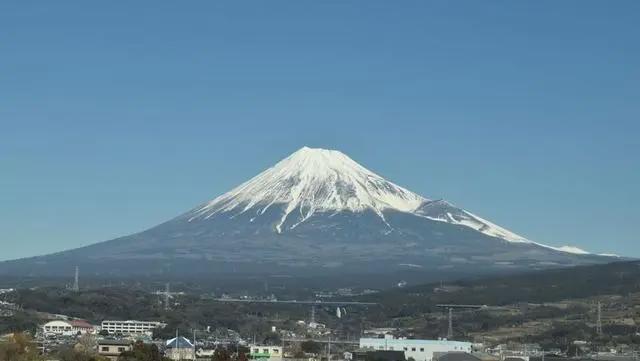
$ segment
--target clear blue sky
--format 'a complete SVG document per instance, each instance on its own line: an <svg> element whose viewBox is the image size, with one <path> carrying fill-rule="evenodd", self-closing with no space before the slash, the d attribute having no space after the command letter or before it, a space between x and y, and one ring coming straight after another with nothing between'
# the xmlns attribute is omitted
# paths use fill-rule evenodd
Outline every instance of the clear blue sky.
<svg viewBox="0 0 640 361"><path fill-rule="evenodd" d="M446 199L536 241L640 257L640 39L640 2L636 1L254 1L45 2L2 1L0 13L0 260L35 255L76 247L139 231L168 219L239 184L304 145L338 149L387 178L425 196Z"/></svg>

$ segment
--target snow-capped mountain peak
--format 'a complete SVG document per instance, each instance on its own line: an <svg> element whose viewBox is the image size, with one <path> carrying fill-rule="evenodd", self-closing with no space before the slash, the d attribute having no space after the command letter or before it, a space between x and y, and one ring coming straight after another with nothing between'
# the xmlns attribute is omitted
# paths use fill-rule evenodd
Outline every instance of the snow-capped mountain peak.
<svg viewBox="0 0 640 361"><path fill-rule="evenodd" d="M355 211L372 210L384 219L382 211L386 209L392 209L405 212L412 212L428 200L395 184L390 182L359 164L340 151L303 147L289 156L242 185L200 207L194 211L192 219L207 218L221 212L243 213L250 209L258 208L257 215L263 214L272 205L284 205L285 213L276 228L280 233L282 225L293 210L299 209L302 215L296 225L307 219L317 211Z"/></svg>
<svg viewBox="0 0 640 361"><path fill-rule="evenodd" d="M383 211L392 210L407 213L431 220L471 228L486 235L504 240L510 243L522 243L533 244L560 252L576 254L589 254L583 250L572 246L555 247L534 242L513 232L443 200L431 200L390 182L359 164L340 151L315 148L303 147L255 177L226 193L198 207L187 214L189 222L208 219L219 214L225 214L232 217L248 212L252 214L251 222L257 218L262 216L272 207L278 207L277 219L273 221L276 232L281 233L295 228L319 212L337 213L344 211L356 212L371 211L378 215L388 230L393 230L393 225L387 222Z"/></svg>

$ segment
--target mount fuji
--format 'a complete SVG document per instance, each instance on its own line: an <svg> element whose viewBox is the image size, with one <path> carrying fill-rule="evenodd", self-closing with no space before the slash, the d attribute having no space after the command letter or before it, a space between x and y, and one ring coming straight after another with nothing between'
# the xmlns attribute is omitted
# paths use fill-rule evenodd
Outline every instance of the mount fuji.
<svg viewBox="0 0 640 361"><path fill-rule="evenodd" d="M389 181L367 169L339 151L304 147L238 187L171 220L139 233L55 254L0 263L0 274L50 274L61 268L68 274L69 265L80 265L84 271L96 274L209 274L220 273L287 274L342 273L346 272L375 273L411 269L429 272L455 272L459 274L538 269L610 262L618 259L608 256L591 254L574 246L555 247L534 242L443 200L433 200L419 195Z"/></svg>

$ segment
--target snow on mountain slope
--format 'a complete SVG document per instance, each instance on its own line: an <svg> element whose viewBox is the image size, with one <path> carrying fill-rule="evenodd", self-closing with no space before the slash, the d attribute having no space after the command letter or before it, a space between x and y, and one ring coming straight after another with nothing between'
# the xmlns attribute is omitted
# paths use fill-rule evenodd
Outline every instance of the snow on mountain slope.
<svg viewBox="0 0 640 361"><path fill-rule="evenodd" d="M428 200L399 186L388 181L363 167L341 152L333 150L315 149L304 147L252 179L227 193L211 201L195 211L192 220L206 218L221 212L232 212L241 213L258 206L257 215L264 214L266 210L274 204L285 205L285 211L276 229L282 233L282 226L293 210L299 209L303 212L302 217L293 227L309 218L317 211L350 211L357 212L365 210L372 210L384 220L383 209L393 209L405 212L411 212Z"/></svg>
<svg viewBox="0 0 640 361"><path fill-rule="evenodd" d="M591 254L589 252L574 246L566 246L556 247L547 245L532 241L463 209L459 208L444 200L438 200L427 202L417 209L414 213L418 215L432 220L469 227L487 235L505 240L514 243L524 243L533 244L560 252L583 255Z"/></svg>
<svg viewBox="0 0 640 361"><path fill-rule="evenodd" d="M389 229L394 229L386 220L383 211L392 210L408 213L431 220L468 227L489 236L499 238L508 242L533 244L561 252L576 254L590 254L584 250L571 246L555 247L536 243L465 210L454 206L443 200L432 201L386 180L380 176L365 168L340 151L303 147L275 165L232 190L193 210L189 215L189 222L208 219L219 214L231 214L232 217L251 211L255 216L252 220L263 215L271 207L276 205L285 209L274 227L278 234L295 228L318 212L326 212L335 213L344 211L359 212L370 210L379 216ZM283 226L289 218L288 227Z"/></svg>
<svg viewBox="0 0 640 361"><path fill-rule="evenodd" d="M442 200L437 201L427 202L414 212L416 214L432 220L453 224L462 225L476 230L490 236L500 238L510 242L533 243L521 236L477 216L463 209L458 208L446 201Z"/></svg>
<svg viewBox="0 0 640 361"><path fill-rule="evenodd" d="M559 251L576 254L590 254L590 253L578 247L574 246L570 246L568 245L559 247L555 247L543 245L542 246L551 248Z"/></svg>

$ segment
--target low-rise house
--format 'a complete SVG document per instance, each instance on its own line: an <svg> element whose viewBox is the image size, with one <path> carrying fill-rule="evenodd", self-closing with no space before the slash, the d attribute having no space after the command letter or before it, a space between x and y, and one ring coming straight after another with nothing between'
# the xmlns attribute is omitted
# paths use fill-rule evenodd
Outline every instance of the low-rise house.
<svg viewBox="0 0 640 361"><path fill-rule="evenodd" d="M174 338L167 341L165 347L166 347L165 356L173 360L194 360L196 356L195 353L195 347L193 343L184 337L180 336L175 338Z"/></svg>
<svg viewBox="0 0 640 361"><path fill-rule="evenodd" d="M131 351L133 347L132 342L128 340L126 340L100 339L97 343L97 348L98 354L104 357L108 358L113 361L117 361L120 354L127 351Z"/></svg>

